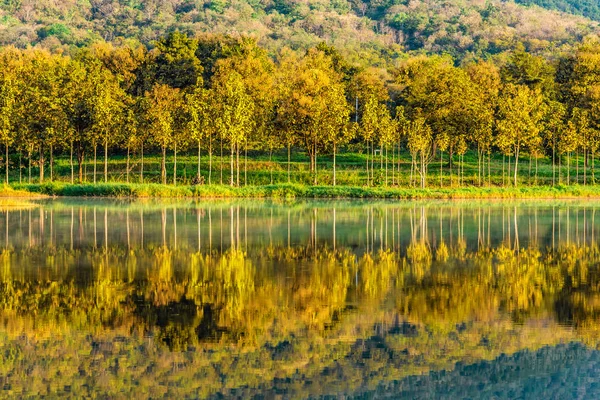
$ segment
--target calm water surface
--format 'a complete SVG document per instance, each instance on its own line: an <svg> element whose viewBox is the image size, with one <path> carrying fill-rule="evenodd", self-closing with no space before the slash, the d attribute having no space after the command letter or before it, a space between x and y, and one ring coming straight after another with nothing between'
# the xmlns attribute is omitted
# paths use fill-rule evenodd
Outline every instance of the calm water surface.
<svg viewBox="0 0 600 400"><path fill-rule="evenodd" d="M262 398L346 397L444 398L600 398L600 245L600 201L448 202L397 202L145 201L51 200L20 207L0 207L0 397L56 396L118 398L162 397L181 398L257 397Z"/></svg>

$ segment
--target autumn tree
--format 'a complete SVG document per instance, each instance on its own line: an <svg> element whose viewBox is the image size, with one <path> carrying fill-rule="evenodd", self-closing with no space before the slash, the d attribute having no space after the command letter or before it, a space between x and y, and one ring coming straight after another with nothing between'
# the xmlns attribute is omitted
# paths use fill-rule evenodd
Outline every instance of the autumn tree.
<svg viewBox="0 0 600 400"><path fill-rule="evenodd" d="M540 123L543 116L543 100L540 90L534 90L522 85L507 84L503 89L499 99L498 108L498 119L496 123L498 134L496 139L498 147L507 154L511 154L515 157L513 182L517 187L518 166L520 153L523 148L529 146L539 139L540 127Z"/></svg>
<svg viewBox="0 0 600 400"><path fill-rule="evenodd" d="M16 78L13 71L8 70L7 66L2 66L0 77L0 138L5 146L5 183L8 184L9 180L9 146L15 141L15 105L17 90L15 82Z"/></svg>
<svg viewBox="0 0 600 400"><path fill-rule="evenodd" d="M181 128L176 126L177 113L181 112L181 101L179 89L175 89L163 84L156 84L151 91L146 93L146 118L146 124L151 136L152 141L158 145L161 150L162 157L161 162L161 182L165 185L167 180L166 169L166 151L171 145L174 139L174 130Z"/></svg>
<svg viewBox="0 0 600 400"><path fill-rule="evenodd" d="M192 93L186 96L186 105L189 116L188 123L188 129L192 138L197 144L197 177L199 182L201 177L201 151L203 142L208 144L209 166L208 182L211 183L212 179L212 145L215 125L214 124L214 112L211 100L213 92L208 89L204 89L201 85L197 85Z"/></svg>
<svg viewBox="0 0 600 400"><path fill-rule="evenodd" d="M239 160L240 146L246 139L252 130L254 122L252 118L252 114L255 106L251 97L247 95L245 84L240 74L234 71L227 73L215 78L218 82L215 86L215 95L217 100L218 110L217 117L215 123L221 133L228 141L230 145L230 186L239 185ZM234 175L234 155L235 157L235 169L238 174Z"/></svg>

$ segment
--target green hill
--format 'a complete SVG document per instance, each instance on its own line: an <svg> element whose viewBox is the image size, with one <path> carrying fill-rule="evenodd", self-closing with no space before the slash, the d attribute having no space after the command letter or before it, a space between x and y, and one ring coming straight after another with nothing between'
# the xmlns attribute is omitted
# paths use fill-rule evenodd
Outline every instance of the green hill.
<svg viewBox="0 0 600 400"><path fill-rule="evenodd" d="M376 65L379 59L389 59L405 52L449 53L459 58L498 53L522 41L530 51L551 54L591 33L598 32L598 24L586 18L543 9L539 7L525 7L512 2L477 0L277 0L50 0L32 1L2 0L0 4L0 45L12 44L21 47L36 45L56 50L82 46L97 40L115 41L132 40L149 43L168 32L176 29L192 35L207 33L255 36L261 45L274 52L282 48L305 49L324 40L340 49L348 56ZM534 3L561 10L578 12L594 18L597 14L593 5L578 7L573 0L518 0L524 3Z"/></svg>
<svg viewBox="0 0 600 400"><path fill-rule="evenodd" d="M536 5L548 9L557 10L576 15L581 15L594 20L600 20L600 6L597 0L515 0L517 3L527 5Z"/></svg>

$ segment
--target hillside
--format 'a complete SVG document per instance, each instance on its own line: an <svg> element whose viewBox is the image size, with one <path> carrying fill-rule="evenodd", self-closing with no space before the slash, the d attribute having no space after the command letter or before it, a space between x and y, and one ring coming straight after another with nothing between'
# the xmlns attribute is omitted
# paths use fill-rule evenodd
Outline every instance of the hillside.
<svg viewBox="0 0 600 400"><path fill-rule="evenodd" d="M540 53L553 53L591 33L598 32L598 24L588 19L535 7L525 7L512 2L477 0L350 0L102 0L72 0L14 1L0 1L0 45L12 44L21 47L37 45L53 49L81 46L100 39L113 41L124 38L150 43L165 33L176 29L192 35L204 32L224 34L245 34L255 36L261 45L274 52L283 47L305 49L324 40L342 50L347 56L374 64L379 60L393 58L406 51L424 51L430 53L449 53L458 58L495 54L513 47L516 41L524 42L528 50ZM545 0L519 0L525 2L535 2L546 7ZM571 11L567 6L554 7Z"/></svg>
<svg viewBox="0 0 600 400"><path fill-rule="evenodd" d="M517 3L527 5L536 5L547 9L558 10L572 14L584 16L594 20L600 20L600 6L596 0L516 0Z"/></svg>

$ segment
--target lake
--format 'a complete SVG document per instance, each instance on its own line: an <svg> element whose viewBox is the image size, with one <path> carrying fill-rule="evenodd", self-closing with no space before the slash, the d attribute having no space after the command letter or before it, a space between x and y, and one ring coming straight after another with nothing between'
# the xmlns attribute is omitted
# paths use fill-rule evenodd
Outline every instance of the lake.
<svg viewBox="0 0 600 400"><path fill-rule="evenodd" d="M600 203L592 200L532 201L425 201L421 202L217 200L213 201L140 201L63 199L34 201L21 204L0 203L0 397L25 396L127 398L230 398L380 397L409 398L600 398L600 248Z"/></svg>

